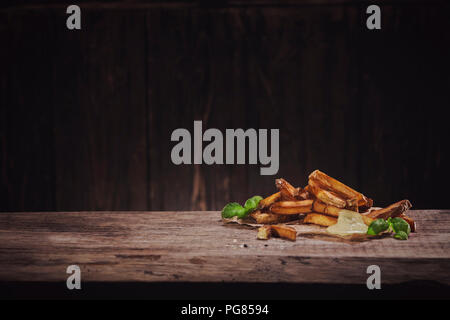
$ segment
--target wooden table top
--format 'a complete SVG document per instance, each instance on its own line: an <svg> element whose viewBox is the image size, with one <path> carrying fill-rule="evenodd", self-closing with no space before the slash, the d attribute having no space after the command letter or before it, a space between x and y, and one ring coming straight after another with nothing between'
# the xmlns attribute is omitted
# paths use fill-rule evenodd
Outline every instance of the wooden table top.
<svg viewBox="0 0 450 320"><path fill-rule="evenodd" d="M422 280L436 281L443 284L450 284L450 210L412 210L408 214L418 222L418 232L411 235L409 241L401 241L390 238L375 239L367 242L352 243L320 239L300 234L295 242L273 238L267 241L256 240L256 231L242 226L224 225L220 219L220 213L215 211L195 212L51 212L29 213L0 213L0 281L66 281L68 275L65 271L69 265L78 265L81 269L83 281L118 282L185 282L273 282L351 284L365 284L368 276L365 269L372 264L380 266L382 283L399 283L407 281Z"/></svg>

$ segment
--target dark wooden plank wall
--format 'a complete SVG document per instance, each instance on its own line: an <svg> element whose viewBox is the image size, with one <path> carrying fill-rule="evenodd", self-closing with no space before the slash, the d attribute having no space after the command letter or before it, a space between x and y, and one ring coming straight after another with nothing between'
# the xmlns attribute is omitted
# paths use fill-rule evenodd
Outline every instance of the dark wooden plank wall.
<svg viewBox="0 0 450 320"><path fill-rule="evenodd" d="M2 46L1 50L1 74L0 139L1 164L0 205L2 210L30 211L35 209L46 210L51 210L55 208L54 180L54 146L53 133L54 127L51 80L52 59L54 45L50 42L53 32L53 21L41 17L36 14L15 15L2 12L0 29Z"/></svg>
<svg viewBox="0 0 450 320"><path fill-rule="evenodd" d="M444 113L449 106L450 76L449 5L444 3L390 2L382 5L382 31L368 31L365 27L365 5L358 1L337 5L333 2L300 2L292 4L234 5L215 7L187 4L139 6L122 4L120 10L111 5L100 9L91 4L82 9L82 31L68 31L65 27L65 6L8 7L0 11L1 54L0 139L0 211L76 210L162 210L219 209L228 201L242 201L254 194L268 195L274 189L273 176L259 176L259 166L174 166L170 160L170 133L179 126L192 130L193 120L203 120L204 127L227 128L280 128L280 175L297 184L305 184L309 172L318 168L371 195L380 206L408 196L416 208L448 208L446 191L448 130Z"/></svg>

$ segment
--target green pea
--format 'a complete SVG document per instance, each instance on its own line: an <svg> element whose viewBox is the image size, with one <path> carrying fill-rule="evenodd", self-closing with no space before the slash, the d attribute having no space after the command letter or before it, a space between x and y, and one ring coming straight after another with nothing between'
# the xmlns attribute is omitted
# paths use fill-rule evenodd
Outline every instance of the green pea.
<svg viewBox="0 0 450 320"><path fill-rule="evenodd" d="M400 231L394 235L394 238L400 240L406 240L408 239L408 235L407 233L403 231Z"/></svg>
<svg viewBox="0 0 450 320"><path fill-rule="evenodd" d="M389 225L387 221L383 219L378 219L374 221L370 224L370 225L367 232L368 235L376 235L387 230L389 227Z"/></svg>

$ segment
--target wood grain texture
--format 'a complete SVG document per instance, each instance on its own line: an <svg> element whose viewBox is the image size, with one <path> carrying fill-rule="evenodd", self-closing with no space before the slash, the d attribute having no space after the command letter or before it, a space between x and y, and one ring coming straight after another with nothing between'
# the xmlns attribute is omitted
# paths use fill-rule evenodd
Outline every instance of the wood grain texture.
<svg viewBox="0 0 450 320"><path fill-rule="evenodd" d="M145 88L145 71L142 67L145 63L145 24L144 15L116 11L108 15L93 11L83 17L85 32L72 32L63 28L57 28L57 49L53 76L55 109L53 117L55 122L54 137L55 137L56 205L57 210L104 210L108 209L123 210L129 209L142 210L147 208L147 139Z"/></svg>
<svg viewBox="0 0 450 320"><path fill-rule="evenodd" d="M385 206L390 203L385 200L395 195L395 199L404 199L413 194L427 193L425 186L438 185L441 177L448 176L448 170L441 167L441 161L448 156L444 150L448 147L448 142L433 137L448 136L446 118L442 116L445 106L450 104L450 96L442 92L449 92L450 87L450 64L441 64L441 59L450 54L450 46L445 46L437 50L438 43L450 40L450 34L428 31L449 29L450 23L448 19L433 19L440 9L436 6L423 7L420 15L416 15L419 5L412 5L400 9L393 6L387 6L383 18L383 33L371 33L367 30L362 33L359 39L361 54L360 53L361 78L359 104L365 107L361 109L361 139L364 150L360 155L361 161L361 168L359 177L361 190L370 190L379 206ZM428 196L413 198L413 205L417 208L425 208ZM438 187L433 198L442 199L446 198L444 188ZM390 108L378 108L381 104ZM430 52L434 52L427 58Z"/></svg>
<svg viewBox="0 0 450 320"><path fill-rule="evenodd" d="M382 272L382 282L386 284L417 280L427 280L450 284L449 270L450 264L450 211L427 210L423 211L409 211L418 224L418 233L412 234L408 242L386 238L360 243L348 243L337 241L325 241L299 235L296 242L273 239L266 241L256 240L256 231L243 227L224 225L219 218L221 213L215 211L195 212L75 212L7 213L0 215L0 281L65 281L67 265L75 264L80 265L83 280L112 282L131 281L157 282L164 281L199 281L325 283L341 283L364 284L367 278L366 267L372 264L380 265Z"/></svg>
<svg viewBox="0 0 450 320"><path fill-rule="evenodd" d="M0 88L0 211L147 210L219 210L229 201L243 202L255 194L268 195L274 190L273 179L282 176L296 185L306 185L309 172L319 169L372 197L376 206L384 206L404 198L410 199L416 209L448 208L446 178L449 174L448 129L443 112L450 103L450 42L448 13L450 8L449 2L382 1L382 30L372 32L365 28L365 5L360 1L280 1L262 0L257 2L225 1L216 7L203 1L160 2L156 1L134 1L82 2L83 28L79 32L65 29L66 14L62 4L51 1L10 4L1 10L0 30L2 37ZM280 128L280 170L277 176L260 176L258 165L208 166L174 166L170 159L170 134L176 127L192 130L193 120L203 120L205 128Z"/></svg>
<svg viewBox="0 0 450 320"><path fill-rule="evenodd" d="M18 16L3 11L0 15L0 32L2 45L0 60L1 78L0 97L0 206L2 211L20 211L55 210L54 204L55 194L54 186L53 129L53 119L51 115L53 111L51 82L52 60L54 56L54 42L53 21L48 13L32 13L25 16L27 23L20 23L12 28Z"/></svg>

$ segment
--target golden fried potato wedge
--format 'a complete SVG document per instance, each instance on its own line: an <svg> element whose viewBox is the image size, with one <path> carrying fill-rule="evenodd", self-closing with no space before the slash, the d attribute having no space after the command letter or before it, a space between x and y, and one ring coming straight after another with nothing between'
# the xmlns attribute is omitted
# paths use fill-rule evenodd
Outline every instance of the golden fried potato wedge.
<svg viewBox="0 0 450 320"><path fill-rule="evenodd" d="M351 210L349 211L359 212L358 200L355 198L351 199L346 200L346 209Z"/></svg>
<svg viewBox="0 0 450 320"><path fill-rule="evenodd" d="M298 196L297 195L297 200L311 200L315 198L315 196L311 193L303 189L299 188L298 187L299 191Z"/></svg>
<svg viewBox="0 0 450 320"><path fill-rule="evenodd" d="M271 234L271 226L261 226L263 227L259 227L257 233L257 239L260 240L267 240L270 238Z"/></svg>
<svg viewBox="0 0 450 320"><path fill-rule="evenodd" d="M337 218L318 213L310 213L305 216L303 223L314 224L327 227L333 225L337 223Z"/></svg>
<svg viewBox="0 0 450 320"><path fill-rule="evenodd" d="M309 179L315 181L320 187L324 189L332 192L346 200L356 198L358 201L358 207L366 207L370 208L373 204L373 200L367 197L337 180L333 178L318 170L316 170L309 175Z"/></svg>
<svg viewBox="0 0 450 320"><path fill-rule="evenodd" d="M293 201L297 200L297 196L293 197L288 193L287 193L285 189L284 189L280 191L281 195L281 200L286 201Z"/></svg>
<svg viewBox="0 0 450 320"><path fill-rule="evenodd" d="M312 205L314 201L312 200L298 200L294 201L280 201L273 204L273 207L282 207L286 208L299 207L307 207L311 208Z"/></svg>
<svg viewBox="0 0 450 320"><path fill-rule="evenodd" d="M309 182L310 189L317 199L328 205L329 205L340 208L346 208L347 204L346 200L341 198L332 192L326 190L321 188L318 183L313 180L310 179Z"/></svg>
<svg viewBox="0 0 450 320"><path fill-rule="evenodd" d="M303 188L304 191L309 193L312 194L309 184L307 185Z"/></svg>
<svg viewBox="0 0 450 320"><path fill-rule="evenodd" d="M339 213L343 210L347 210L349 209L341 209L336 207L330 206L329 206L318 200L315 200L313 204L313 212L315 212L329 216L336 218L340 217L339 216ZM370 217L366 215L361 215L363 219L365 224L369 226L372 221L373 223L374 219ZM353 210L349 210L352 211L356 212L358 211Z"/></svg>
<svg viewBox="0 0 450 320"><path fill-rule="evenodd" d="M286 215L299 214L304 213L308 213L312 211L312 206L313 200L303 200L301 201L282 201L274 203L270 208L270 212L272 213Z"/></svg>
<svg viewBox="0 0 450 320"><path fill-rule="evenodd" d="M296 187L295 189L289 182L282 178L280 178L275 180L276 187L278 188L281 194L282 201L283 200L296 200L298 195L299 191Z"/></svg>
<svg viewBox="0 0 450 320"><path fill-rule="evenodd" d="M361 215L365 224L368 226L370 226L370 225L375 219L372 218L367 216L368 215Z"/></svg>
<svg viewBox="0 0 450 320"><path fill-rule="evenodd" d="M388 207L370 212L367 216L373 218L373 219L377 219L381 218L386 220L390 217L395 218L393 217L397 217L401 215L412 207L412 206L409 200L405 199L390 205Z"/></svg>
<svg viewBox="0 0 450 320"><path fill-rule="evenodd" d="M271 207L270 210L271 213L279 215L295 215L307 213L312 212L311 207L293 207L289 208L279 207Z"/></svg>
<svg viewBox="0 0 450 320"><path fill-rule="evenodd" d="M325 214L330 216L337 217L339 216L339 212L343 209L332 206L326 204L316 199L313 204L312 209L313 213L314 212Z"/></svg>
<svg viewBox="0 0 450 320"><path fill-rule="evenodd" d="M358 204L358 212L363 213L368 212L371 208L371 206L359 206ZM373 203L372 201L371 203Z"/></svg>
<svg viewBox="0 0 450 320"><path fill-rule="evenodd" d="M281 199L281 192L277 192L277 193L271 195L267 197L260 201L258 207L261 209L267 208L275 202Z"/></svg>
<svg viewBox="0 0 450 320"><path fill-rule="evenodd" d="M257 224L275 224L282 223L298 219L298 215L281 215L270 213L263 213L258 210L251 213L250 216L252 218L256 221Z"/></svg>
<svg viewBox="0 0 450 320"><path fill-rule="evenodd" d="M274 235L274 236L286 239L293 241L295 241L297 233L295 229L291 227L279 225L272 225L271 227L272 235Z"/></svg>

